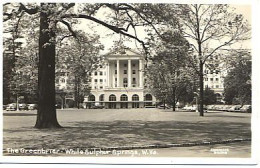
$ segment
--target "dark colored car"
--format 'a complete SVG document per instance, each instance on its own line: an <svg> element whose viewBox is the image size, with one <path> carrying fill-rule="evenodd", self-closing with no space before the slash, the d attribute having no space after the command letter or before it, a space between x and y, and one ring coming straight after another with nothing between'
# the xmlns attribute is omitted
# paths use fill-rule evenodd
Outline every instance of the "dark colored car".
<svg viewBox="0 0 260 168"><path fill-rule="evenodd" d="M61 109L61 104L57 104L55 105L56 109Z"/></svg>
<svg viewBox="0 0 260 168"><path fill-rule="evenodd" d="M91 108L94 109L103 109L105 107L102 105L95 105Z"/></svg>
<svg viewBox="0 0 260 168"><path fill-rule="evenodd" d="M3 105L3 110L7 110L6 109L8 105Z"/></svg>

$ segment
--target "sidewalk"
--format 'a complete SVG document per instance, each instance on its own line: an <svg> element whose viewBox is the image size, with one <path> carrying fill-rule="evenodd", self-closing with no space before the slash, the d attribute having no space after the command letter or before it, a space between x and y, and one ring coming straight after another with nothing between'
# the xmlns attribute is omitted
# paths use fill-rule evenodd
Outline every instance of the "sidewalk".
<svg viewBox="0 0 260 168"><path fill-rule="evenodd" d="M4 112L3 149L10 148L17 149L21 148L32 149L74 149L78 148L82 149L91 148L109 148L114 147L118 148L127 147L136 147L155 146L162 147L168 144L183 144L194 143L201 144L207 142L227 141L237 139L246 139L250 141L251 135L251 114L245 113L211 112L205 113L205 117L199 117L197 112L173 112L169 110L157 109L117 109L113 110L101 109L89 110L91 109L79 110L73 110L58 110L58 117L59 123L65 128L48 130L46 129L39 130L33 128L36 120L36 112L25 111L19 112Z"/></svg>

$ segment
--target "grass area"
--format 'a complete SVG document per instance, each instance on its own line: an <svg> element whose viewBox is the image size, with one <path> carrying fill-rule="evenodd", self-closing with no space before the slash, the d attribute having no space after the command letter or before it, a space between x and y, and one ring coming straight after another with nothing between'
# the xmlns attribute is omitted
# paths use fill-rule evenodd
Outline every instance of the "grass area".
<svg viewBox="0 0 260 168"><path fill-rule="evenodd" d="M241 138L251 138L251 114L245 113L207 112L204 117L199 117L197 112L173 112L169 110L149 109L102 110L98 109L88 110L70 110L58 110L59 123L64 127L60 129L37 129L33 128L36 118L36 111L8 112L4 112L3 143L3 148L15 148L42 149L40 148L51 149L80 148L134 146L138 146L158 144L181 143L223 140Z"/></svg>

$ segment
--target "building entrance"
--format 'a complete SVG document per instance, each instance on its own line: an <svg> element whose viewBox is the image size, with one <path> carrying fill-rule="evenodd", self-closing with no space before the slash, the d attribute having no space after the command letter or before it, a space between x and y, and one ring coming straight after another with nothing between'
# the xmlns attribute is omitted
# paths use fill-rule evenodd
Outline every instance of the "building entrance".
<svg viewBox="0 0 260 168"><path fill-rule="evenodd" d="M123 102L122 104L121 102L121 108L128 108L128 103L127 102Z"/></svg>
<svg viewBox="0 0 260 168"><path fill-rule="evenodd" d="M112 102L114 103L111 102L111 104L110 102L108 106L110 106L107 108L112 109L116 109L116 103Z"/></svg>
<svg viewBox="0 0 260 168"><path fill-rule="evenodd" d="M132 103L132 108L139 108L139 103Z"/></svg>

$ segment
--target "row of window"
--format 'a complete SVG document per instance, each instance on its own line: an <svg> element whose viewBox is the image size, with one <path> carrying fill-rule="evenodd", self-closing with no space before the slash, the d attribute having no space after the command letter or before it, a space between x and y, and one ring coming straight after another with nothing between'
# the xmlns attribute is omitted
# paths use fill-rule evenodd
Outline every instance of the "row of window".
<svg viewBox="0 0 260 168"><path fill-rule="evenodd" d="M123 74L127 74L127 70L123 70ZM136 74L136 70L132 70L132 74ZM115 70L115 74L117 74L117 70Z"/></svg>
<svg viewBox="0 0 260 168"><path fill-rule="evenodd" d="M205 85L205 87L212 88L220 88L220 85L216 85L214 86L216 87L212 86Z"/></svg>
<svg viewBox="0 0 260 168"><path fill-rule="evenodd" d="M209 80L210 79L210 81L213 81L214 81L214 78L208 78L205 78L205 81L209 81ZM219 78L215 78L215 82L216 81L219 81Z"/></svg>
<svg viewBox="0 0 260 168"><path fill-rule="evenodd" d="M135 67L137 65L134 63L133 62L132 67ZM124 67L127 67L128 64L124 64ZM117 64L113 64L115 65L116 68L117 66Z"/></svg>
<svg viewBox="0 0 260 168"><path fill-rule="evenodd" d="M104 74L101 70L99 73L100 76L104 75L102 74L106 75L105 71ZM97 70L96 72L95 70L94 75L97 76L98 74Z"/></svg>
<svg viewBox="0 0 260 168"><path fill-rule="evenodd" d="M205 70L204 73L207 74L215 74L213 73L218 74L219 74L219 71L217 70L213 71L215 70Z"/></svg>
<svg viewBox="0 0 260 168"><path fill-rule="evenodd" d="M99 79L99 82L102 84L104 82L102 81L106 82L105 78L104 80L103 79ZM98 80L98 79L94 79L95 84L97 84Z"/></svg>
<svg viewBox="0 0 260 168"><path fill-rule="evenodd" d="M151 94L147 94L144 96L144 100L147 101L152 101L152 97ZM120 101L128 101L128 96L125 94L124 94L120 96ZM109 97L109 101L116 101L116 96L113 94L112 93ZM139 96L136 94L135 93L132 97L132 101L139 101ZM88 100L89 101L95 101L96 99L94 95L89 95ZM103 94L99 96L99 101L104 101L104 94Z"/></svg>

